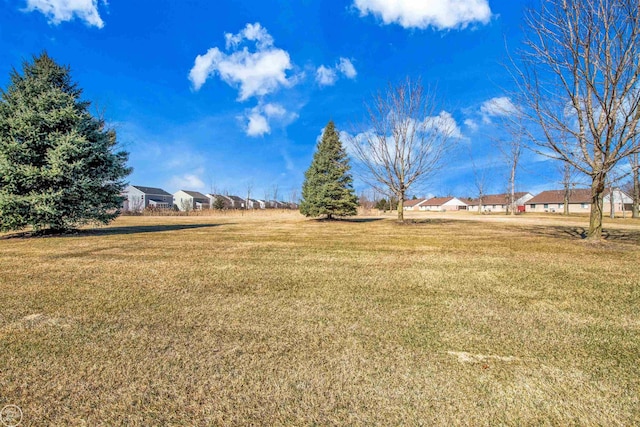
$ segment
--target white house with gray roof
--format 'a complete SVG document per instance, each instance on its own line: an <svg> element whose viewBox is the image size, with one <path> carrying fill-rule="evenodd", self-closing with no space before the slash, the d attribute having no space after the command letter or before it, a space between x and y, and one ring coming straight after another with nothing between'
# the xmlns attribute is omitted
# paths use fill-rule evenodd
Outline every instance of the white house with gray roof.
<svg viewBox="0 0 640 427"><path fill-rule="evenodd" d="M173 194L173 201L179 210L184 211L208 209L210 201L207 196L199 192L195 191L180 190Z"/></svg>
<svg viewBox="0 0 640 427"><path fill-rule="evenodd" d="M164 190L159 188L134 185L130 185L125 188L122 194L125 198L123 202L122 211L129 211L138 212L147 208L170 209L173 207L173 196Z"/></svg>

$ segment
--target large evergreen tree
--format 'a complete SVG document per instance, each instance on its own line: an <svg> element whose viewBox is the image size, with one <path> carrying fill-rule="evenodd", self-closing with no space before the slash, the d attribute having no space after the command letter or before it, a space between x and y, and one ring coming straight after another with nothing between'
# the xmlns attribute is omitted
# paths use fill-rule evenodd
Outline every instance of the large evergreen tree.
<svg viewBox="0 0 640 427"><path fill-rule="evenodd" d="M306 216L318 217L325 214L329 220L335 217L357 215L357 197L354 192L352 182L352 177L349 172L350 168L348 159L332 120L326 127L311 164L305 175L305 179L302 189L302 200L300 204L300 212Z"/></svg>
<svg viewBox="0 0 640 427"><path fill-rule="evenodd" d="M10 86L5 90L0 90L0 230L18 230L30 226L37 230L65 231L90 222L106 224L118 215L122 200L121 193L125 185L124 178L132 171L126 165L128 153L116 150L117 143L115 131L106 128L103 120L89 114L90 103L79 99L83 91L72 81L68 67L58 65L46 52L23 64L22 75L14 69L10 76Z"/></svg>

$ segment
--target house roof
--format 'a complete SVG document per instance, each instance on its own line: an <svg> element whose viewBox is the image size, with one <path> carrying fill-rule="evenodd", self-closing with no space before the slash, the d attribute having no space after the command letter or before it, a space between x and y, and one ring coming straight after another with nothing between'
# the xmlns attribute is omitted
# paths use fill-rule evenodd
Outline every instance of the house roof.
<svg viewBox="0 0 640 427"><path fill-rule="evenodd" d="M232 195L225 196L232 200L240 202L245 202L245 199L242 198L238 196Z"/></svg>
<svg viewBox="0 0 640 427"><path fill-rule="evenodd" d="M420 198L419 199L407 200L405 201L403 206L406 207L413 207L426 201L428 199Z"/></svg>
<svg viewBox="0 0 640 427"><path fill-rule="evenodd" d="M201 193L196 191L194 191L180 190L182 191L190 196L195 200L197 201L201 201L208 202L208 197Z"/></svg>
<svg viewBox="0 0 640 427"><path fill-rule="evenodd" d="M537 195L527 202L526 202L527 205L544 203L557 203L559 204L564 203L564 196L565 190L547 190ZM572 189L570 192L569 203L591 203L591 189Z"/></svg>
<svg viewBox="0 0 640 427"><path fill-rule="evenodd" d="M162 189L158 188L141 186L135 185L131 185L131 187L133 187L142 192L146 194L159 195L168 196L172 196L171 194Z"/></svg>
<svg viewBox="0 0 640 427"><path fill-rule="evenodd" d="M483 205L500 205L507 204L509 199L509 194L503 193L504 194L499 194L485 195L483 198ZM514 195L516 200L519 199L530 193L526 192L516 192ZM479 199L477 198L465 203L471 206L479 205Z"/></svg>
<svg viewBox="0 0 640 427"><path fill-rule="evenodd" d="M426 206L440 206L454 199L457 199L454 197L434 197L423 202L421 205Z"/></svg>

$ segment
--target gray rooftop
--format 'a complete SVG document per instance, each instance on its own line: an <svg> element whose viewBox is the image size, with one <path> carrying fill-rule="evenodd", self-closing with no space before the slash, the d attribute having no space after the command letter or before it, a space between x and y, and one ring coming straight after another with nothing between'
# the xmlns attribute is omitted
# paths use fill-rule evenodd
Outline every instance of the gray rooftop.
<svg viewBox="0 0 640 427"><path fill-rule="evenodd" d="M171 194L162 189L153 187L149 187L134 185L130 185L133 187L146 194L151 195L153 195L172 196Z"/></svg>

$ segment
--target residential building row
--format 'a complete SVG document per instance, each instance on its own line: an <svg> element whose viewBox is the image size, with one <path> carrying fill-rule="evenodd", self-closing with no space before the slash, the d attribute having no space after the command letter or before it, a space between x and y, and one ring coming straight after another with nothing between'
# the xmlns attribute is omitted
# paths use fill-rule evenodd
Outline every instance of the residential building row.
<svg viewBox="0 0 640 427"><path fill-rule="evenodd" d="M148 209L176 209L182 211L200 210L214 208L219 205L224 209L266 209L270 208L281 209L295 209L299 207L294 203L289 203L273 200L261 200L230 195L203 194L196 191L180 190L172 194L160 188L135 185L128 185L122 193L124 198L122 210L133 212Z"/></svg>
<svg viewBox="0 0 640 427"><path fill-rule="evenodd" d="M124 199L122 210L127 211L141 211L145 209L176 209L184 211L208 209L220 206L224 209L298 209L298 204L271 200L263 200L227 195L205 194L196 191L180 190L172 194L160 188L133 185L129 185L123 193ZM448 197L421 198L405 201L403 208L407 211L452 211L489 212L504 213L509 209L509 194L488 194L479 199ZM515 192L515 204L518 212L564 212L565 190L548 190L535 196L528 192ZM610 212L612 197L615 212L631 211L632 198L618 188L606 190L604 198L604 212ZM570 213L589 213L591 208L590 189L571 189L568 204Z"/></svg>
<svg viewBox="0 0 640 427"><path fill-rule="evenodd" d="M481 208L482 212L500 212L505 213L509 208L509 194L493 194L474 199L451 197L438 197L409 200L404 203L404 211L465 211L478 212ZM535 196L528 192L515 192L515 204L518 212L537 212L560 213L564 212L565 190L550 190L542 192ZM606 190L603 201L603 212L610 212L613 198L613 207L615 212L631 211L633 201L631 197L618 188ZM569 194L568 209L570 213L589 213L591 208L591 189L572 189Z"/></svg>

